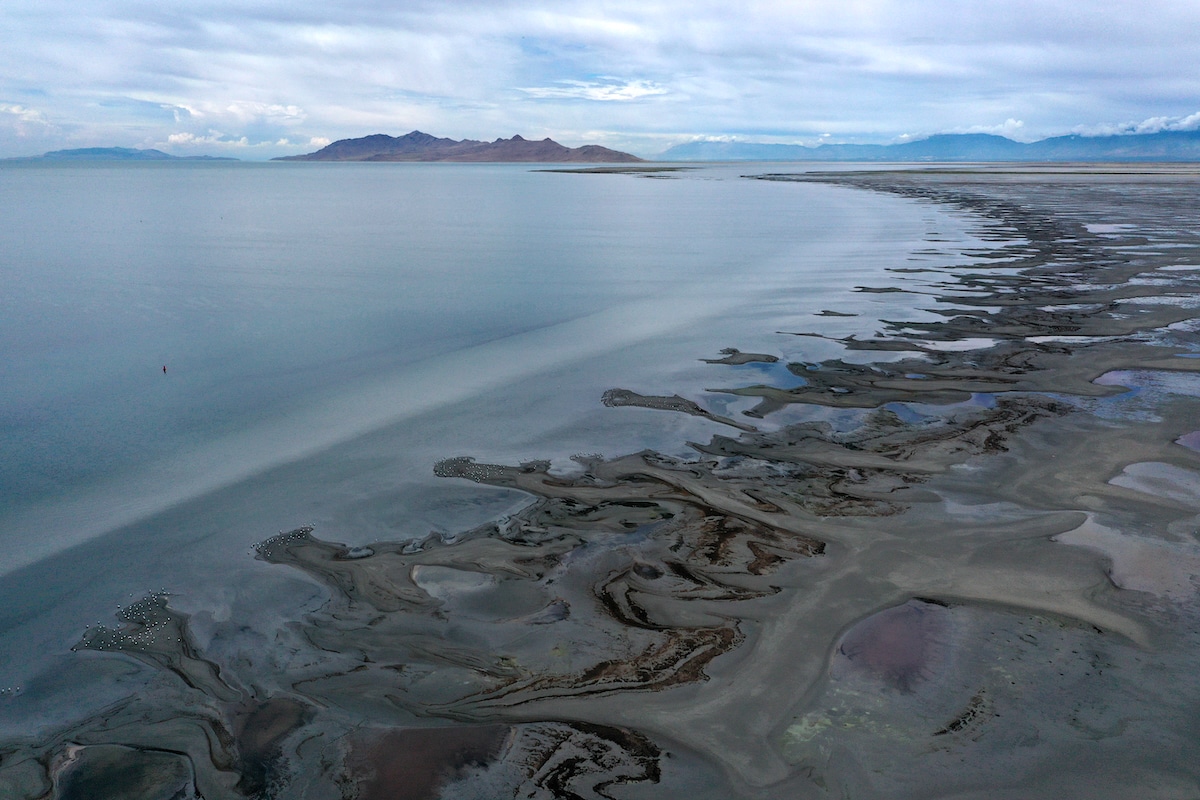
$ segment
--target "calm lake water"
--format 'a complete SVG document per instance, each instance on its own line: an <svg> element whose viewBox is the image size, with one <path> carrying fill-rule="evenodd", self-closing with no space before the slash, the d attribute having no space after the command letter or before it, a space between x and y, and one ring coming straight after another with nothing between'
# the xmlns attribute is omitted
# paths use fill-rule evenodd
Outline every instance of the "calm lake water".
<svg viewBox="0 0 1200 800"><path fill-rule="evenodd" d="M167 589L176 608L217 619L236 614L270 627L270 605L317 603L314 586L253 561L249 546L281 529L315 523L324 538L354 543L465 529L526 502L519 493L459 486L432 476L433 462L455 454L508 462L594 452L614 455L649 447L672 453L722 430L709 421L641 409L604 409L599 394L615 385L648 394L682 394L734 416L751 403L703 390L752 380L756 370L786 381L782 364L730 368L700 363L726 346L813 361L838 352L833 344L776 330L870 334L880 318L912 313L909 295L852 293L853 286L897 283L887 268L961 261L950 251L970 242L965 220L911 201L829 186L769 184L740 177L778 167L718 165L658 178L548 173L517 165L29 164L0 166L0 546L0 688L11 688L0 728L24 731L121 694L119 684L85 689L89 665L68 652L86 625L109 620L115 605L149 590ZM815 317L823 308L860 316Z"/></svg>

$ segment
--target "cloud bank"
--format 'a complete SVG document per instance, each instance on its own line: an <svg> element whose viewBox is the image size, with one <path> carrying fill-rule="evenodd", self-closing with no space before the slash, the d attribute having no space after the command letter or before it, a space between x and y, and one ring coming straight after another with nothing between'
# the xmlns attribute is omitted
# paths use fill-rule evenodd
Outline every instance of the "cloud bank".
<svg viewBox="0 0 1200 800"><path fill-rule="evenodd" d="M707 0L482 0L384 2L380 0L199 0L169 4L135 0L7 0L0 24L6 57L0 60L0 155L22 155L69 146L156 146L172 151L240 151L258 158L305 151L311 141L417 129L452 137L551 136L569 145L593 141L645 154L697 136L729 136L766 141L891 141L945 131L987 131L1029 139L1064 133L1135 132L1199 124L1200 71L1179 68L1192 60L1200 7L1194 0L1147 0L1139 4L1102 0L1083 6L1064 0L924 0L751 0L735 5Z"/></svg>

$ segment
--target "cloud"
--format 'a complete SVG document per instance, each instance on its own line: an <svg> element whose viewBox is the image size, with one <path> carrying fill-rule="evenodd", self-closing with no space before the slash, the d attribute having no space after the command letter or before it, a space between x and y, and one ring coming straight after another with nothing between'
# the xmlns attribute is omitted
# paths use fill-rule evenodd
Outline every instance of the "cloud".
<svg viewBox="0 0 1200 800"><path fill-rule="evenodd" d="M161 146L178 149L265 149L292 152L299 148L319 148L330 144L330 139L323 137L311 137L306 141L293 141L286 137L270 140L253 141L246 136L233 136L214 129L201 134L189 132L176 132L167 136L165 142L155 143Z"/></svg>
<svg viewBox="0 0 1200 800"><path fill-rule="evenodd" d="M56 130L55 126L50 125L42 111L21 105L0 103L0 125L11 130L17 137L43 136Z"/></svg>
<svg viewBox="0 0 1200 800"><path fill-rule="evenodd" d="M230 137L218 131L211 131L206 135L198 135L188 132L183 132L171 134L167 137L167 144L182 147L214 146L229 147L247 147L251 145L247 137ZM270 144L270 142L261 142L260 144Z"/></svg>
<svg viewBox="0 0 1200 800"><path fill-rule="evenodd" d="M46 124L42 112L19 105L0 104L0 113L8 114L17 121L28 123Z"/></svg>
<svg viewBox="0 0 1200 800"><path fill-rule="evenodd" d="M190 104L160 104L162 108L169 110L181 130L170 132L162 143L170 147L192 149L212 148L225 149L252 148L256 150L270 149L274 152L291 152L310 136L302 135L297 138L293 134L306 120L306 113L299 105L245 101L241 100L223 103L201 102Z"/></svg>
<svg viewBox="0 0 1200 800"><path fill-rule="evenodd" d="M600 82L589 82L574 80L564 80L553 86L521 88L521 91L534 98L541 99L578 99L604 102L637 100L642 98L667 94L667 89L650 81L638 80L621 82L616 80Z"/></svg>
<svg viewBox="0 0 1200 800"><path fill-rule="evenodd" d="M244 124L252 122L267 121L279 124L294 124L303 122L307 116L299 106L292 104L267 103L243 101L238 101L229 104L220 109L218 115L233 118Z"/></svg>
<svg viewBox="0 0 1200 800"><path fill-rule="evenodd" d="M221 120L243 125L266 122L276 124L290 125L301 123L307 118L303 108L293 104L286 105L247 101L234 101L232 102L201 102L189 105L160 104L162 108L172 110L176 123L204 120L208 121Z"/></svg>
<svg viewBox="0 0 1200 800"><path fill-rule="evenodd" d="M1140 122L1104 123L1087 126L1076 126L1072 132L1087 136L1097 136L1143 134L1149 134L1167 131L1191 131L1200 130L1200 111L1186 116L1157 116L1148 118Z"/></svg>
<svg viewBox="0 0 1200 800"><path fill-rule="evenodd" d="M1194 31L1200 29L1200 4L1192 0L1098 0L1082 13L1076 0L924 0L746 0L736 6L715 0L436 0L321 2L313 0L198 0L166 4L140 0L7 0L4 18L6 67L0 71L0 100L24 110L36 101L40 119L1 112L0 156L24 147L13 126L19 120L30 136L40 120L54 120L62 146L139 144L186 132L200 140L222 130L226 141L270 142L281 155L314 137L334 139L417 128L456 138L486 138L516 132L578 144L598 133L619 150L704 135L797 141L828 133L836 140L893 141L899 132L984 131L1035 139L1086 127L1087 132L1170 130L1187 125L1200 93L1200 72L1178 68L1194 59ZM1104 126L1101 120L1144 120Z"/></svg>
<svg viewBox="0 0 1200 800"><path fill-rule="evenodd" d="M960 133L975 134L979 133L996 135L1020 141L1029 140L1023 136L1025 124L1022 120L1014 119L1010 117L1002 123L990 125L983 124L964 127L957 127L939 132L946 133Z"/></svg>

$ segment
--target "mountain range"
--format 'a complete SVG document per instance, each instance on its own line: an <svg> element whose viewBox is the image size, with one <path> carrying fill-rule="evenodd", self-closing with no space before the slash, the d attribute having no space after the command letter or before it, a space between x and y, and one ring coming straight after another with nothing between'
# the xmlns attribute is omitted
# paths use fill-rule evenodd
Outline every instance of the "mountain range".
<svg viewBox="0 0 1200 800"><path fill-rule="evenodd" d="M1067 135L1026 143L991 134L942 134L915 141L888 145L824 144L816 146L753 143L733 141L697 141L673 146L657 157L660 161L784 161L925 162L1023 161L1038 162L1200 161L1200 131L1163 131L1158 133L1097 136Z"/></svg>
<svg viewBox="0 0 1200 800"><path fill-rule="evenodd" d="M235 161L240 160L235 158L210 156L176 156L154 149L140 149L117 147L94 147L51 151L40 156L26 157L15 159L3 159L24 161L35 160L105 161L165 161L170 160L213 161Z"/></svg>
<svg viewBox="0 0 1200 800"><path fill-rule="evenodd" d="M636 156L595 145L568 148L548 138L538 141L527 140L518 135L508 139L499 138L491 142L439 138L417 130L399 137L377 134L360 138L339 140L313 153L272 159L281 161L457 162L553 162L624 163L643 161Z"/></svg>
<svg viewBox="0 0 1200 800"><path fill-rule="evenodd" d="M663 161L818 161L879 162L1200 162L1200 131L1163 131L1155 133L1096 136L1067 135L1026 143L991 134L940 134L914 141L895 144L823 144L815 146L727 141L696 141L673 146L653 159ZM548 138L536 142L518 136L489 142L440 138L418 131L396 137L380 134L337 141L313 153L273 159L279 161L533 162L537 163L632 163L644 160L630 154L595 145L568 148ZM233 161L237 158L209 156L174 156L159 150L116 147L96 147L50 151L40 156L0 160L99 161Z"/></svg>

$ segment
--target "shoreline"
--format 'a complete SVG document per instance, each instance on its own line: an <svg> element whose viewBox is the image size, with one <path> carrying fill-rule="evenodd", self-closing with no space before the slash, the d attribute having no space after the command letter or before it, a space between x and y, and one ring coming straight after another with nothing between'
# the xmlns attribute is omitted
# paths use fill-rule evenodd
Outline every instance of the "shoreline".
<svg viewBox="0 0 1200 800"><path fill-rule="evenodd" d="M1194 674L1200 544L1195 533L1200 455L1192 444L1200 408L1190 377L1200 372L1196 331L1200 228L1182 229L1181 215L1198 207L1195 181L1079 178L1066 188L999 173L890 173L763 176L767 180L820 181L948 206L980 217L996 246L984 265L920 269L934 321L887 323L880 335L837 339L849 358L787 364L801 386L729 386L712 390L759 401L738 428L794 405L846 410L840 424L803 422L767 432L723 430L686 459L645 452L608 459L580 455L571 473L534 461L512 467L451 458L436 465L437 475L526 492L535 502L506 518L448 537L347 548L303 528L263 541L256 557L300 572L328 587L329 604L293 622L287 646L309 654L281 665L290 687L266 697L248 667L205 654L166 595L150 596L122 612L118 625L90 628L78 648L129 656L164 673L154 713L133 702L45 741L8 749L0 775L77 787L86 770L145 768L165 786L190 782L207 797L235 797L275 780L315 789L334 779L315 763L342 763L364 797L381 792L390 729L463 728L463 749L433 738L421 746L441 754L421 798L469 791L598 792L615 785L652 794L717 775L704 796L932 796L1005 785L991 796L1051 796L1064 781L1105 782L1115 797L1149 774L1174 787L1197 781L1189 721L1171 721L1166 692L1183 708L1200 709L1200 686L1148 685L1146 676ZM1183 748L1175 761L1139 763L1138 743L1152 741L1138 716L1166 719L1159 732ZM623 404L703 416L712 413L662 386L664 396L615 395ZM1012 747L1031 726L1042 732L1031 751ZM1087 701L1089 708L1064 722L1062 707ZM173 712L197 700L207 698L199 716ZM340 744L361 713L370 726ZM53 760L68 741L77 749L66 762ZM886 789L871 776L887 763Z"/></svg>

